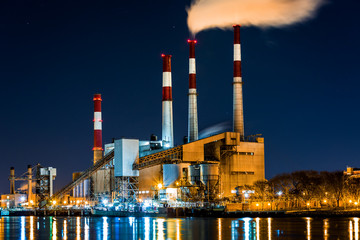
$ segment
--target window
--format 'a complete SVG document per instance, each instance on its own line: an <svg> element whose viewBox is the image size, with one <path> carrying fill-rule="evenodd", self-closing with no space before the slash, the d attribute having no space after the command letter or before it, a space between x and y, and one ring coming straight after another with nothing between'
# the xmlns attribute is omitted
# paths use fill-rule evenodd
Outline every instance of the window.
<svg viewBox="0 0 360 240"><path fill-rule="evenodd" d="M233 171L232 170L231 175L254 175L254 172L250 171Z"/></svg>

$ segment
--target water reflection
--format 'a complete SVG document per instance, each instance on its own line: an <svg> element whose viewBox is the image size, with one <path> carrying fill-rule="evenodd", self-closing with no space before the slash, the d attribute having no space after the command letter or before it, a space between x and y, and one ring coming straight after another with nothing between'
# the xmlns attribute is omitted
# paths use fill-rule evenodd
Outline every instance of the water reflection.
<svg viewBox="0 0 360 240"><path fill-rule="evenodd" d="M273 219L269 218L268 219L268 239L271 240L271 220ZM260 229L259 230L260 232Z"/></svg>
<svg viewBox="0 0 360 240"><path fill-rule="evenodd" d="M32 216L30 216L30 240L33 240L34 238L34 217Z"/></svg>
<svg viewBox="0 0 360 240"><path fill-rule="evenodd" d="M159 218L161 219L157 219L157 225L158 229L157 234L157 239L162 240L164 240L164 221L166 220Z"/></svg>
<svg viewBox="0 0 360 240"><path fill-rule="evenodd" d="M251 218L243 218L244 224L244 234L245 240L249 240L250 238L250 222Z"/></svg>
<svg viewBox="0 0 360 240"><path fill-rule="evenodd" d="M307 222L307 239L310 240L311 240L311 218L307 217L309 218L306 218Z"/></svg>
<svg viewBox="0 0 360 240"><path fill-rule="evenodd" d="M80 221L80 217L76 217L76 239L79 240L81 239L81 228Z"/></svg>
<svg viewBox="0 0 360 240"><path fill-rule="evenodd" d="M52 239L55 240L57 239L57 231L56 218L52 219L54 220L52 223Z"/></svg>
<svg viewBox="0 0 360 240"><path fill-rule="evenodd" d="M85 219L84 225L85 224L84 230L85 234L85 240L88 240L89 238L89 219L87 216Z"/></svg>
<svg viewBox="0 0 360 240"><path fill-rule="evenodd" d="M222 240L222 220L220 217L218 220L218 240Z"/></svg>
<svg viewBox="0 0 360 240"><path fill-rule="evenodd" d="M260 240L260 218L256 218L256 239L259 240Z"/></svg>
<svg viewBox="0 0 360 240"><path fill-rule="evenodd" d="M328 240L328 233L329 223L328 219L324 219L323 222L324 236L324 240Z"/></svg>
<svg viewBox="0 0 360 240"><path fill-rule="evenodd" d="M355 240L359 240L359 218L356 218L355 216L354 221L354 228Z"/></svg>
<svg viewBox="0 0 360 240"><path fill-rule="evenodd" d="M25 240L25 216L22 216L21 219L21 240Z"/></svg>
<svg viewBox="0 0 360 240"><path fill-rule="evenodd" d="M31 239L66 239L96 239L100 240L107 239L162 240L169 239L179 240L186 239L216 239L220 240L229 239L263 240L268 239L292 239L295 235L301 239L342 239L359 240L359 218L329 218L325 219L317 218L236 218L154 218L150 217L136 218L121 218L103 217L99 218L85 217L29 217L3 217L0 218L0 239Z"/></svg>
<svg viewBox="0 0 360 240"><path fill-rule="evenodd" d="M63 239L66 240L67 240L67 221L68 220L64 219L63 224Z"/></svg>

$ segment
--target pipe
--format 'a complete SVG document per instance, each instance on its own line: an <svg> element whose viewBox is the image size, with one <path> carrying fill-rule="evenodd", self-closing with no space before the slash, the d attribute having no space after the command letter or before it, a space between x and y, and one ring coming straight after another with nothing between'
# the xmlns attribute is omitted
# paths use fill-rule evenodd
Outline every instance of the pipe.
<svg viewBox="0 0 360 240"><path fill-rule="evenodd" d="M94 152L93 160L94 166L97 161L98 161L102 159L103 152L102 143L102 122L101 103L102 99L101 98L101 94L94 94L94 99L93 97L94 105L94 141L93 154Z"/></svg>
<svg viewBox="0 0 360 240"><path fill-rule="evenodd" d="M196 71L195 50L195 45L197 42L197 40L188 40L189 46L189 90L188 97L189 95L188 124L188 141L191 142L198 140L198 119L197 104L197 100L196 79Z"/></svg>
<svg viewBox="0 0 360 240"><path fill-rule="evenodd" d="M240 33L240 25L234 25L234 64L233 87L233 131L240 133L240 139L244 141L244 128L243 107L243 100L242 87L243 81L242 83L241 62L241 56Z"/></svg>
<svg viewBox="0 0 360 240"><path fill-rule="evenodd" d="M162 54L163 64L163 74L162 97L162 139L164 148L170 148L174 146L173 139L173 123L172 92L172 88L171 65L171 55Z"/></svg>

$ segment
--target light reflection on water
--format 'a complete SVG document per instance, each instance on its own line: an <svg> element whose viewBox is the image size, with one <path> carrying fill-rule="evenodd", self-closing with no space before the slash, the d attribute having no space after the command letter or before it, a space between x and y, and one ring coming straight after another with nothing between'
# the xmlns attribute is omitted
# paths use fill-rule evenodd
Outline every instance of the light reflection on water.
<svg viewBox="0 0 360 240"><path fill-rule="evenodd" d="M110 239L141 239L148 240L157 239L161 240L170 239L182 240L183 239L244 239L248 240L283 239L342 239L359 240L359 218L243 218L154 218L148 217L138 218L130 217L126 218L110 217L38 217L34 216L24 217L8 217L4 216L0 218L0 240L5 239L19 239L23 240L44 239L51 239L55 240L60 239L97 239L101 240Z"/></svg>

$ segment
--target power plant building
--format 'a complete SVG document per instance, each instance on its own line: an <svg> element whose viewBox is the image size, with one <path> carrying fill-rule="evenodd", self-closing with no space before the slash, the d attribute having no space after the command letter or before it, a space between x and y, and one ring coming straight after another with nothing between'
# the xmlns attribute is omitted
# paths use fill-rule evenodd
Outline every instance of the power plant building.
<svg viewBox="0 0 360 240"><path fill-rule="evenodd" d="M238 186L251 185L260 180L265 180L264 139L258 135L247 137L244 132L241 62L240 35L240 25L234 25L234 51L233 60L234 72L232 85L233 89L233 131L225 132L202 139L198 139L198 123L196 77L195 54L195 46L196 40L189 40L189 55L188 124L187 141L182 145L175 146L173 131L173 107L172 88L171 55L162 55L163 64L162 85L162 133L160 141L154 134L149 140L129 139L124 138L115 140L111 143L105 144L103 156L102 139L102 127L101 104L102 99L100 94L94 94L94 150L93 167L78 176L74 176L74 181L58 193L56 197L63 196L66 191L73 190L74 196L98 199L111 198L115 201L124 202L139 202L152 199L163 201L211 201L234 197ZM84 179L91 179L90 184L85 182ZM89 188L90 194L85 192Z"/></svg>

